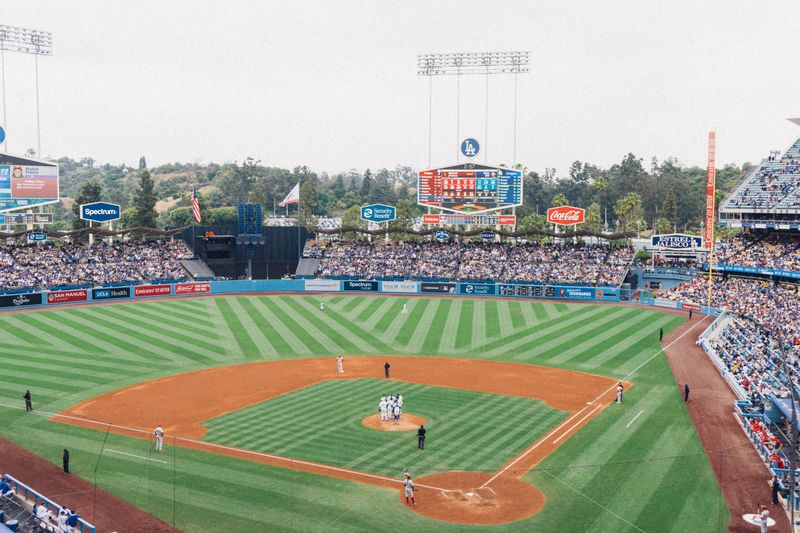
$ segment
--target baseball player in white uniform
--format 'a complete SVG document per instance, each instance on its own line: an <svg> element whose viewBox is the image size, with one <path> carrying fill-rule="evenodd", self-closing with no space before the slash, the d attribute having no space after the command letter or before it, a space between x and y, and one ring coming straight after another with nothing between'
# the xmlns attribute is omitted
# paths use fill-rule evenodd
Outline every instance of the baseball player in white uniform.
<svg viewBox="0 0 800 533"><path fill-rule="evenodd" d="M378 407L379 407L380 416L380 420L382 421L386 421L387 419L387 402L385 397L381 397Z"/></svg>
<svg viewBox="0 0 800 533"><path fill-rule="evenodd" d="M394 406L394 419L396 423L399 423L401 415L401 409L399 405L395 403Z"/></svg>
<svg viewBox="0 0 800 533"><path fill-rule="evenodd" d="M163 451L163 438L164 432L163 428L161 424L160 424L155 428L154 432L156 444L156 451L161 452Z"/></svg>
<svg viewBox="0 0 800 533"><path fill-rule="evenodd" d="M319 307L321 312L323 312L325 311L325 307L324 302L320 301L320 307Z"/></svg>
<svg viewBox="0 0 800 533"><path fill-rule="evenodd" d="M407 304L405 302L402 307L402 309L401 314L404 315L408 314Z"/></svg>
<svg viewBox="0 0 800 533"><path fill-rule="evenodd" d="M338 372L340 373L344 373L343 366L343 357L344 356L340 355L336 357Z"/></svg>
<svg viewBox="0 0 800 533"><path fill-rule="evenodd" d="M406 478L403 483L404 487L404 493L407 506L410 499L410 505L416 505L414 498L414 494L415 488L412 480L410 474L406 474Z"/></svg>

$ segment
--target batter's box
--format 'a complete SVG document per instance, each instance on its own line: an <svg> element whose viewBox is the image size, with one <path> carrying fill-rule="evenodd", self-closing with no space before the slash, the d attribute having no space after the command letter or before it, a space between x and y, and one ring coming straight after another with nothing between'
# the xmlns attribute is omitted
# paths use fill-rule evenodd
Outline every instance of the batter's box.
<svg viewBox="0 0 800 533"><path fill-rule="evenodd" d="M465 503L478 506L496 506L497 493L490 487L485 487L466 490L453 489L441 492L442 496L446 499Z"/></svg>

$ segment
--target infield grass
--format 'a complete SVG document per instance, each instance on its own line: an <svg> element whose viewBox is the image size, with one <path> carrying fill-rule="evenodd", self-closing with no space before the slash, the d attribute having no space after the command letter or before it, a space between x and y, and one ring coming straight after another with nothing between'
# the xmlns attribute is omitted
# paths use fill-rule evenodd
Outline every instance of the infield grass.
<svg viewBox="0 0 800 533"><path fill-rule="evenodd" d="M30 388L38 412L55 412L99 393L160 376L209 367L270 359L336 355L418 355L473 357L554 366L621 378L659 352L658 328L668 332L683 321L683 317L633 307L571 304L524 300L514 301L336 295L319 297L285 295L187 299L46 310L38 312L0 315L0 404L22 407L21 393ZM425 518L400 507L397 490L334 479L191 450L166 448L166 465L100 451L113 449L148 457L149 443L111 434L104 445L105 433L64 425L11 408L0 408L1 435L57 463L65 446L71 450L73 471L101 487L190 532L271 531L551 531L556 532L727 531L728 512L663 355L657 357L628 379L635 384L621 405L607 408L524 478L543 490L548 501L541 513L521 522L485 528L442 523ZM346 460L366 464L373 460L359 452ZM402 303L408 303L409 315L399 314ZM318 311L320 298L326 303L326 313ZM484 421L488 424L502 423L502 411L497 419ZM466 454L459 462L473 466ZM537 439L533 428L529 441Z"/></svg>
<svg viewBox="0 0 800 533"><path fill-rule="evenodd" d="M212 419L205 424L209 430L203 440L236 447L328 464L395 477L402 476L405 467L416 476L445 471L495 471L569 414L553 409L540 400L468 391L396 381L388 385L381 379L355 379L343 381L327 381ZM425 418L427 431L426 450L419 452L415 431L398 432L380 431L364 427L361 419L376 413L379 396L393 393L404 395L404 411Z"/></svg>

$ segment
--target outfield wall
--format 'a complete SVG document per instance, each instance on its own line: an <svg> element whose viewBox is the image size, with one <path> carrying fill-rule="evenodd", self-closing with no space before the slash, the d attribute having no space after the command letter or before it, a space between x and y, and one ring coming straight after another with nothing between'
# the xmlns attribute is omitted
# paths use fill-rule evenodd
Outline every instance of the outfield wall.
<svg viewBox="0 0 800 533"><path fill-rule="evenodd" d="M32 307L84 304L94 302L107 302L155 298L247 293L317 293L364 294L409 294L474 297L479 296L532 299L542 299L599 302L627 302L681 310L691 310L707 314L708 308L692 304L645 297L628 302L623 296L623 291L617 287L599 287L568 285L544 285L520 283L473 282L397 281L312 279L293 280L252 280L184 282L148 284L119 284L109 287L70 289L0 295L0 312L9 310ZM717 314L717 310L711 309L712 314Z"/></svg>

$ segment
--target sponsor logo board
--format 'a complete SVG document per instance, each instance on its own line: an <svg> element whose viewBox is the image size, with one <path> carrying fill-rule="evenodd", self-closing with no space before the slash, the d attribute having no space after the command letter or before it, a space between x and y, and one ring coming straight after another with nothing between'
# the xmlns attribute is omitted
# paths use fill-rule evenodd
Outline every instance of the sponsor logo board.
<svg viewBox="0 0 800 533"><path fill-rule="evenodd" d="M56 291L48 292L46 298L47 304L55 304L75 302L86 301L88 300L88 290L84 289L80 289L78 290Z"/></svg>
<svg viewBox="0 0 800 533"><path fill-rule="evenodd" d="M175 294L191 294L206 293L210 293L210 283L206 282L201 283L191 283L175 284Z"/></svg>
<svg viewBox="0 0 800 533"><path fill-rule="evenodd" d="M682 309L685 310L699 311L701 310L701 306L697 304L689 302L682 302Z"/></svg>
<svg viewBox="0 0 800 533"><path fill-rule="evenodd" d="M344 281L344 291L378 291L378 281Z"/></svg>
<svg viewBox="0 0 800 533"><path fill-rule="evenodd" d="M109 299L126 298L130 298L131 294L131 287L116 287L112 288L101 288L92 290L92 299L95 300Z"/></svg>
<svg viewBox="0 0 800 533"><path fill-rule="evenodd" d="M494 284L463 283L459 285L459 293L467 295L494 295L496 291L496 288Z"/></svg>
<svg viewBox="0 0 800 533"><path fill-rule="evenodd" d="M400 293L417 293L417 282L391 281L385 281L381 283L381 292Z"/></svg>
<svg viewBox="0 0 800 533"><path fill-rule="evenodd" d="M304 281L304 285L305 291L316 292L338 292L340 289L340 283L338 280L320 279L309 279Z"/></svg>
<svg viewBox="0 0 800 533"><path fill-rule="evenodd" d="M563 287L558 289L558 298L577 299L593 299L595 296L592 289L584 288L569 288ZM602 290L601 292L601 298L602 296Z"/></svg>
<svg viewBox="0 0 800 533"><path fill-rule="evenodd" d="M87 204L82 204L79 211L81 219L102 223L120 219L121 217L121 205L104 202L94 202Z"/></svg>
<svg viewBox="0 0 800 533"><path fill-rule="evenodd" d="M547 212L547 222L560 225L573 225L583 223L585 220L585 210L581 208L570 206L562 206L558 207L549 208Z"/></svg>
<svg viewBox="0 0 800 533"><path fill-rule="evenodd" d="M42 293L26 293L24 294L19 294L0 296L0 307L21 307L25 306L38 305L42 304Z"/></svg>
<svg viewBox="0 0 800 533"><path fill-rule="evenodd" d="M162 296L171 294L171 287L168 283L163 285L148 285L138 286L134 287L134 296L137 297Z"/></svg>
<svg viewBox="0 0 800 533"><path fill-rule="evenodd" d="M665 234L663 235L655 235L651 237L651 246L656 247L674 249L680 249L703 248L703 239L702 237L685 234Z"/></svg>
<svg viewBox="0 0 800 533"><path fill-rule="evenodd" d="M421 282L420 285L420 291L424 293L437 293L454 294L456 286L455 283L437 282Z"/></svg>
<svg viewBox="0 0 800 533"><path fill-rule="evenodd" d="M361 207L361 219L365 221L377 222L378 223L395 221L396 217L396 207L383 204L372 204Z"/></svg>
<svg viewBox="0 0 800 533"><path fill-rule="evenodd" d="M671 300L656 298L654 301L654 305L660 307L675 309L677 309L677 302Z"/></svg>

